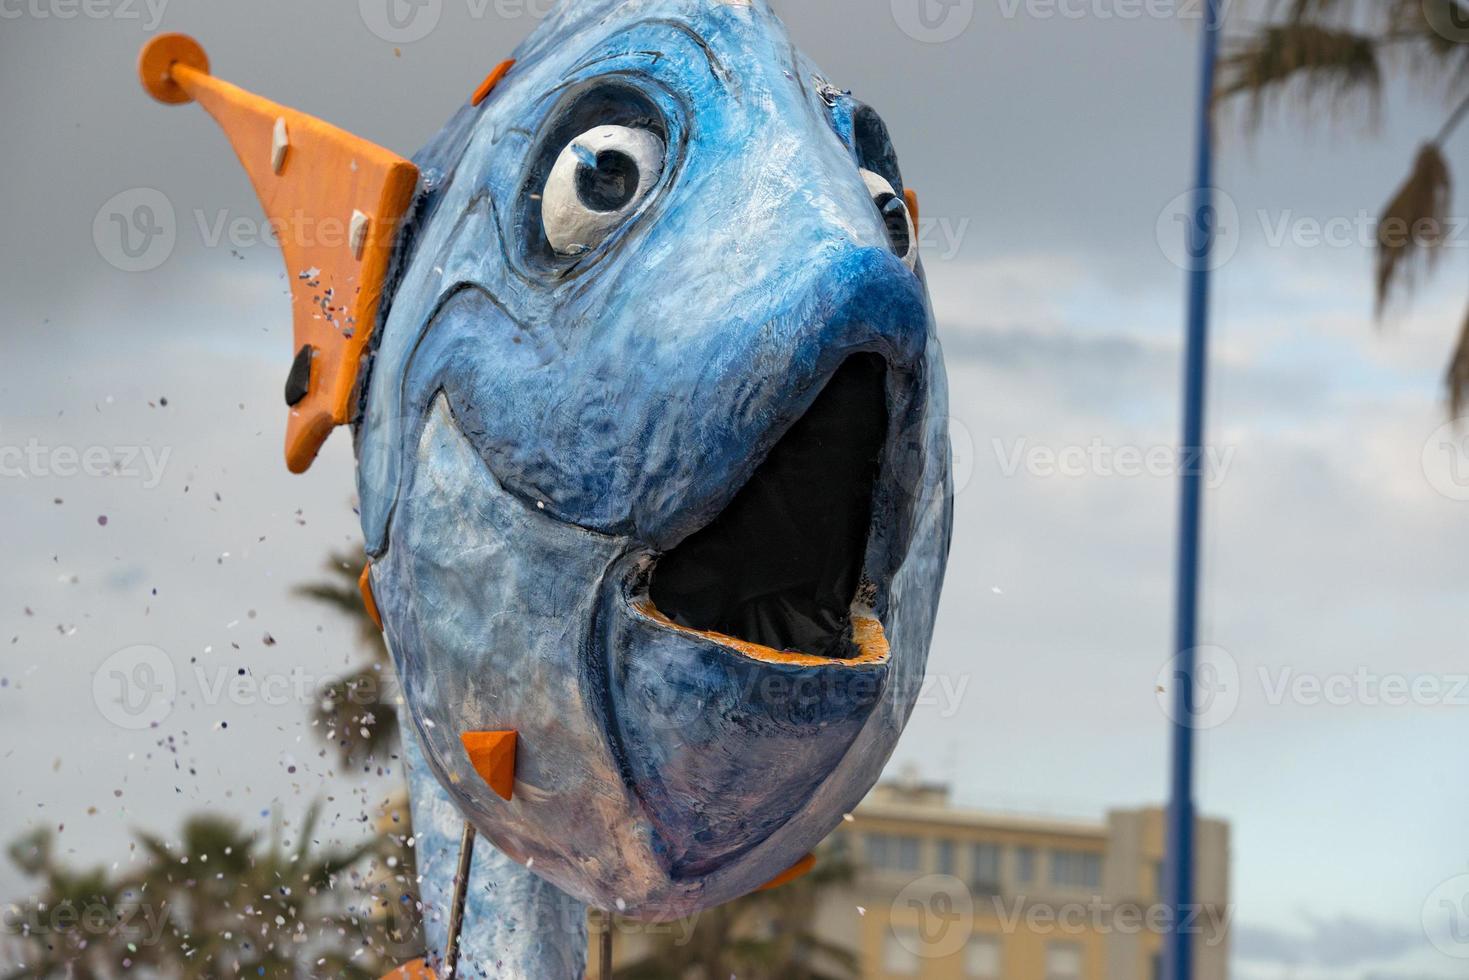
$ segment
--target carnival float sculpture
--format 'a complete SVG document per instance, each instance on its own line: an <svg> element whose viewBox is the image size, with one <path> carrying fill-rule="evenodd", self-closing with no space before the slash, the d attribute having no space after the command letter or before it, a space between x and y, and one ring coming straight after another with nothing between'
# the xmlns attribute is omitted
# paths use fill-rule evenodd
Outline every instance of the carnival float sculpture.
<svg viewBox="0 0 1469 980"><path fill-rule="evenodd" d="M905 185L884 121L799 53L764 0L563 0L412 161L214 77L201 46L181 34L156 37L139 56L143 87L162 102L198 102L223 128L280 235L292 296L295 356L287 378L286 465L304 472L335 426L351 427L366 553L363 596L385 632L406 702L404 739L429 955L403 975L582 976L586 923L553 934L536 926L568 901L651 921L691 914L791 877L876 781L917 699L950 541L951 509L945 373L918 253L917 195ZM320 234L290 234L302 214Z"/></svg>

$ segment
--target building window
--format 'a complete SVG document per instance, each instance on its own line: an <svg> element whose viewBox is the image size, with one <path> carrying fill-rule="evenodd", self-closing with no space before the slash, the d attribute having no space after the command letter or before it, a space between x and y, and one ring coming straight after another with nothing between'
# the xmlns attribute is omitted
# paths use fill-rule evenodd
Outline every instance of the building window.
<svg viewBox="0 0 1469 980"><path fill-rule="evenodd" d="M1101 885L1101 858L1098 854L1082 851L1057 849L1050 852L1049 859L1049 878L1052 885L1057 887L1099 889Z"/></svg>
<svg viewBox="0 0 1469 980"><path fill-rule="evenodd" d="M1001 980L1001 947L997 938L991 936L973 937L965 947L964 962L964 976L973 980Z"/></svg>
<svg viewBox="0 0 1469 980"><path fill-rule="evenodd" d="M974 843L970 849L970 881L976 891L987 893L998 893L1001 876L1000 868L1001 850L999 846L987 843Z"/></svg>
<svg viewBox="0 0 1469 980"><path fill-rule="evenodd" d="M896 842L896 869L905 872L916 872L920 870L920 840L915 837L897 837Z"/></svg>
<svg viewBox="0 0 1469 980"><path fill-rule="evenodd" d="M1166 896L1166 877L1165 864L1162 860L1153 862L1152 867L1154 883L1154 894L1157 898L1162 899Z"/></svg>
<svg viewBox="0 0 1469 980"><path fill-rule="evenodd" d="M867 834L866 839L866 858L868 866L874 870L881 870L891 867L893 860L892 838L878 834Z"/></svg>
<svg viewBox="0 0 1469 980"><path fill-rule="evenodd" d="M920 960L916 952L920 947L920 938L917 929L893 927L885 937L883 949L883 968L886 973L905 976L918 974L920 969Z"/></svg>
<svg viewBox="0 0 1469 980"><path fill-rule="evenodd" d="M1035 881L1035 850L1031 847L1019 847L1016 851L1016 875L1018 882L1029 883Z"/></svg>
<svg viewBox="0 0 1469 980"><path fill-rule="evenodd" d="M1082 949L1079 944L1068 942L1050 942L1045 949L1045 980L1082 980Z"/></svg>
<svg viewBox="0 0 1469 980"><path fill-rule="evenodd" d="M866 838L866 856L869 867L877 871L919 872L920 868L920 840L915 837L897 837L881 834L869 834Z"/></svg>
<svg viewBox="0 0 1469 980"><path fill-rule="evenodd" d="M936 870L939 874L956 875L955 858L955 846L953 841L940 839L936 843Z"/></svg>

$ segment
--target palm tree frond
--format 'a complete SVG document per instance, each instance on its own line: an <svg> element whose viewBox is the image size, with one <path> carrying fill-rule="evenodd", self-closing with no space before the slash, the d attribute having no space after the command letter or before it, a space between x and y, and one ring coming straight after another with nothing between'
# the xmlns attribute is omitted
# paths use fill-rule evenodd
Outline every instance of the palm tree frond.
<svg viewBox="0 0 1469 980"><path fill-rule="evenodd" d="M1469 315L1466 315L1446 376L1446 384L1451 416L1458 419L1469 399Z"/></svg>
<svg viewBox="0 0 1469 980"><path fill-rule="evenodd" d="M1265 27L1233 48L1221 61L1221 83L1215 96L1219 100L1248 95L1251 103L1251 122L1259 124L1267 95L1295 84L1306 103L1324 95L1335 107L1355 96L1367 96L1375 113L1382 86L1380 38L1302 21Z"/></svg>
<svg viewBox="0 0 1469 980"><path fill-rule="evenodd" d="M1419 266L1431 266L1438 256L1436 248L1444 239L1451 184L1447 163L1436 143L1425 143L1419 151L1410 174L1384 209L1379 219L1375 277L1377 311L1380 316L1390 295L1397 289L1411 289Z"/></svg>

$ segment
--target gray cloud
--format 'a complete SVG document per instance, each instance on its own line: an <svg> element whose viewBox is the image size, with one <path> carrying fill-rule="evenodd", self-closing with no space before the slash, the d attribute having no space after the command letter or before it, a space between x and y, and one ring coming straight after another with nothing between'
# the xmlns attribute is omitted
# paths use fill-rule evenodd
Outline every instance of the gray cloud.
<svg viewBox="0 0 1469 980"><path fill-rule="evenodd" d="M1305 918L1306 932L1291 932L1275 928L1242 923L1236 928L1232 950L1240 959L1271 962L1292 966L1320 966L1332 968L1367 967L1397 958L1423 945L1423 934L1345 915L1326 919Z"/></svg>

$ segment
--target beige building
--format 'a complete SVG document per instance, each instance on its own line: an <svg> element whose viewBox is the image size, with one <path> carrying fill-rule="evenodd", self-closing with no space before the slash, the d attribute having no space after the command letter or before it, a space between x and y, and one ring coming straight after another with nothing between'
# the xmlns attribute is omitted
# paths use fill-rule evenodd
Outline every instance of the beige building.
<svg viewBox="0 0 1469 980"><path fill-rule="evenodd" d="M922 977L937 980L1152 980L1161 976L1160 949L1172 922L1161 895L1164 822L1162 809L1112 810L1103 824L1027 818L952 807L945 786L909 782L880 784L832 837L858 871L851 886L822 896L816 927L822 938L858 952L863 980ZM1229 861L1228 825L1220 820L1200 819L1197 834L1197 914L1183 924L1195 934L1196 980L1226 980L1228 955Z"/></svg>

